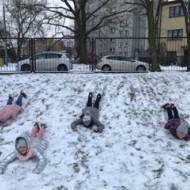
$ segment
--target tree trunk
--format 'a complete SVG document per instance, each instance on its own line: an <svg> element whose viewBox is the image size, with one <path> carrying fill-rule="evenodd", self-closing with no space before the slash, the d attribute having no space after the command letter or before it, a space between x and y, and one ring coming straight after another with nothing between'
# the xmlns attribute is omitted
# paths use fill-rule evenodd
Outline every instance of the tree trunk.
<svg viewBox="0 0 190 190"><path fill-rule="evenodd" d="M17 39L17 54L16 55L17 59L20 59L21 57L21 51L23 43L23 39Z"/></svg>
<svg viewBox="0 0 190 190"><path fill-rule="evenodd" d="M159 64L159 61L157 52L156 35L156 28L154 20L153 3L154 2L149 2L149 6L147 8L148 25L149 35L149 42L150 52L151 56L152 66L151 70L154 71L161 71Z"/></svg>
<svg viewBox="0 0 190 190"><path fill-rule="evenodd" d="M86 63L86 38L79 38L78 41L78 47L77 45L79 59L80 61L80 63Z"/></svg>
<svg viewBox="0 0 190 190"><path fill-rule="evenodd" d="M186 17L186 24L187 38L187 43L188 51L187 49L188 53L188 56L187 54L188 58L187 61L188 59L187 64L187 71L190 71L190 31L188 27L188 22Z"/></svg>
<svg viewBox="0 0 190 190"><path fill-rule="evenodd" d="M155 42L155 36L153 35L149 35L149 40L150 52L151 56L152 66L151 70L154 71L161 71L159 64L159 62L157 52L157 46Z"/></svg>
<svg viewBox="0 0 190 190"><path fill-rule="evenodd" d="M180 0L180 2L182 6L184 12L185 20L186 27L187 41L187 46L188 50L187 51L187 56L186 54L187 58L187 71L190 71L190 30L188 26L189 23L190 25L189 17L188 19L189 12L188 14L189 9L187 7L186 9L185 2L182 0Z"/></svg>
<svg viewBox="0 0 190 190"><path fill-rule="evenodd" d="M187 71L190 71L190 47L188 47L188 55L187 53L188 58L187 61L188 59L187 64Z"/></svg>

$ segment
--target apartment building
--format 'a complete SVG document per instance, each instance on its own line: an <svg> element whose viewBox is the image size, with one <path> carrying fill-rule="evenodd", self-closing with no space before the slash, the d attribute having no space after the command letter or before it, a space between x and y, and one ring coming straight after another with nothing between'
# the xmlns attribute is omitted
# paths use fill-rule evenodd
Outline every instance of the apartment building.
<svg viewBox="0 0 190 190"><path fill-rule="evenodd" d="M160 37L164 39L160 40L165 47L167 56L170 57L179 57L183 56L185 51L187 48L187 41L186 37L187 37L186 31L185 18L182 8L181 4L180 4L179 0L176 0L172 1L165 1L162 3L162 7L160 19Z"/></svg>
<svg viewBox="0 0 190 190"><path fill-rule="evenodd" d="M101 10L98 14L105 14L105 12L110 14L118 12L125 10L125 11L117 15L106 20L105 26L91 34L90 37L94 37L98 39L96 39L96 55L106 55L111 54L124 55L137 58L141 54L145 55L148 49L148 39L144 39L148 37L148 32L147 21L145 13L143 9L139 5L139 0L128 0L127 2L124 0L111 0L108 5ZM95 0L92 4L96 6ZM136 39L140 37L142 39Z"/></svg>

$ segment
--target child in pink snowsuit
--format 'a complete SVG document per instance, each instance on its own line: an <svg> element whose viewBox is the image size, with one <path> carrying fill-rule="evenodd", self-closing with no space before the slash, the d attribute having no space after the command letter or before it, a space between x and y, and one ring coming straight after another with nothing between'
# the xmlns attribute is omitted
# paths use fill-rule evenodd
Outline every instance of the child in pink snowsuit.
<svg viewBox="0 0 190 190"><path fill-rule="evenodd" d="M12 120L16 120L17 115L21 110L23 96L25 98L27 98L27 95L23 92L21 90L21 92L16 101L15 104L11 104L13 103L13 98L10 94L7 102L7 105L3 107L0 111L0 123L3 123L11 119Z"/></svg>

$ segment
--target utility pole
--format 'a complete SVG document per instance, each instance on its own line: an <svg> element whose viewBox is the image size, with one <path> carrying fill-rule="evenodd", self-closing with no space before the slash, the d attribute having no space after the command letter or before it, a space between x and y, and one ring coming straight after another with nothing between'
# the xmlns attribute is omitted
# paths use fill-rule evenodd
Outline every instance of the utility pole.
<svg viewBox="0 0 190 190"><path fill-rule="evenodd" d="M5 39L4 40L4 46L5 50L4 48L5 54L5 64L8 65L8 60L7 47L7 34L6 25L5 12L5 5L3 0L3 14L4 28Z"/></svg>

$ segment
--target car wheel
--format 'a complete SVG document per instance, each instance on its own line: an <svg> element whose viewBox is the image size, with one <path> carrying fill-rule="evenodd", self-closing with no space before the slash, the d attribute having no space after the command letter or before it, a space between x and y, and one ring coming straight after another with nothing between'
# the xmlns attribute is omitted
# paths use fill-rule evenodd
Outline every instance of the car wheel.
<svg viewBox="0 0 190 190"><path fill-rule="evenodd" d="M22 65L21 67L21 71L31 71L31 69L29 65Z"/></svg>
<svg viewBox="0 0 190 190"><path fill-rule="evenodd" d="M68 71L67 67L64 65L59 65L58 67L58 71Z"/></svg>
<svg viewBox="0 0 190 190"><path fill-rule="evenodd" d="M137 67L137 72L141 73L146 71L146 68L142 65L141 65Z"/></svg>
<svg viewBox="0 0 190 190"><path fill-rule="evenodd" d="M102 68L103 71L111 71L111 67L108 65L104 65Z"/></svg>

